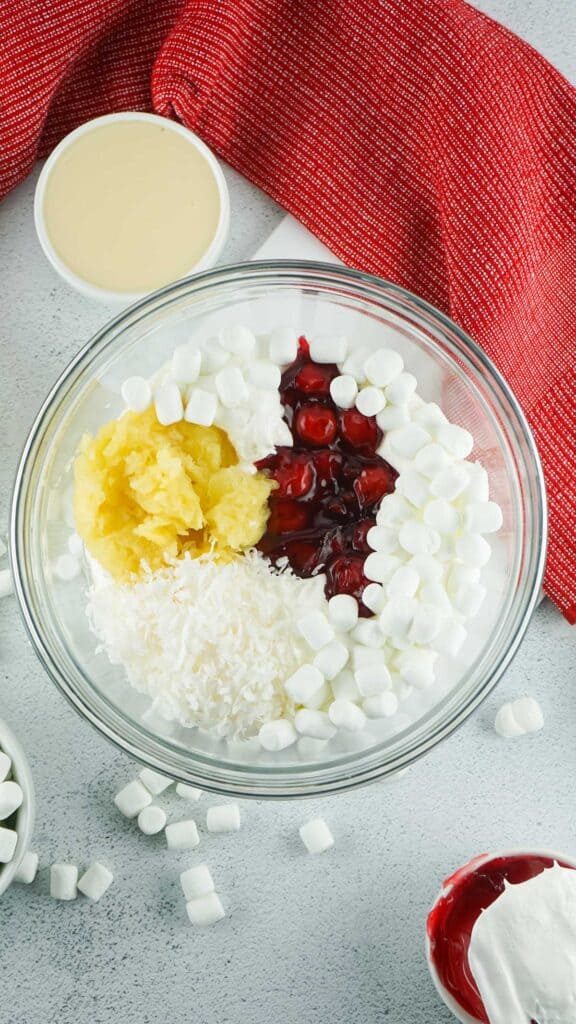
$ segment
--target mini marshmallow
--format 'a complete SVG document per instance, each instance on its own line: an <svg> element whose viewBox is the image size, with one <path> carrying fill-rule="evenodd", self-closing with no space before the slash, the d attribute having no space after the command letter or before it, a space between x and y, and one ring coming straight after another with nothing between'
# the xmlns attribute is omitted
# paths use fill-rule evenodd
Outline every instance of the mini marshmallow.
<svg viewBox="0 0 576 1024"><path fill-rule="evenodd" d="M486 501L488 502L476 502L466 505L464 512L464 530L470 533L477 533L482 534L495 532L501 528L503 520L502 511L499 505L494 502Z"/></svg>
<svg viewBox="0 0 576 1024"><path fill-rule="evenodd" d="M384 646L385 641L377 619L372 618L362 619L355 628L353 632L353 637L356 643L368 647L376 649Z"/></svg>
<svg viewBox="0 0 576 1024"><path fill-rule="evenodd" d="M473 583L478 583L482 571L477 567L460 564L455 564L450 570L447 580L447 588L450 594L456 593L460 588L465 587Z"/></svg>
<svg viewBox="0 0 576 1024"><path fill-rule="evenodd" d="M327 713L316 710L302 709L296 712L294 719L294 724L299 734L322 740L330 740L336 733L336 729L332 723Z"/></svg>
<svg viewBox="0 0 576 1024"><path fill-rule="evenodd" d="M200 388L193 388L189 396L185 411L184 417L187 422L209 427L213 425L216 415L218 407L218 401L215 394Z"/></svg>
<svg viewBox="0 0 576 1024"><path fill-rule="evenodd" d="M382 390L371 385L368 385L360 390L356 398L355 403L356 409L366 417L374 416L383 410L386 404L386 399Z"/></svg>
<svg viewBox="0 0 576 1024"><path fill-rule="evenodd" d="M196 787L181 783L177 783L176 790L177 795L182 798L190 801L197 802L201 797L203 791Z"/></svg>
<svg viewBox="0 0 576 1024"><path fill-rule="evenodd" d="M259 731L258 737L261 745L264 749L270 752L277 752L287 748L296 742L297 736L296 732L291 722L286 719L279 719L263 724Z"/></svg>
<svg viewBox="0 0 576 1024"><path fill-rule="evenodd" d="M362 707L365 713L368 718L379 718L390 717L396 714L398 707L398 699L395 693L389 691L367 697L363 702Z"/></svg>
<svg viewBox="0 0 576 1024"><path fill-rule="evenodd" d="M15 882L23 884L31 884L34 880L37 874L39 859L38 854L32 851L27 851L24 855L14 877Z"/></svg>
<svg viewBox="0 0 576 1024"><path fill-rule="evenodd" d="M347 647L343 644L337 641L334 641L324 646L316 655L313 662L314 666L319 669L325 679L329 681L335 678L345 666L349 657L349 652Z"/></svg>
<svg viewBox="0 0 576 1024"><path fill-rule="evenodd" d="M324 683L324 678L317 665L305 664L298 669L286 680L284 686L286 691L292 700L297 704L307 704L308 700L313 697L315 693Z"/></svg>
<svg viewBox="0 0 576 1024"><path fill-rule="evenodd" d="M453 604L456 611L466 618L474 617L479 610L486 596L486 589L481 583L471 583L459 587L454 594L453 599Z"/></svg>
<svg viewBox="0 0 576 1024"><path fill-rule="evenodd" d="M330 697L330 689L329 684L326 682L312 694L308 698L305 705L307 709L317 710L323 706Z"/></svg>
<svg viewBox="0 0 576 1024"><path fill-rule="evenodd" d="M457 619L452 619L442 627L438 636L433 639L434 647L439 653L453 657L457 655L461 649L466 639L467 633L465 628Z"/></svg>
<svg viewBox="0 0 576 1024"><path fill-rule="evenodd" d="M215 338L211 338L202 343L202 356L201 363L202 375L206 376L214 374L227 364L230 358L230 353L224 350Z"/></svg>
<svg viewBox="0 0 576 1024"><path fill-rule="evenodd" d="M380 388L387 387L396 378L400 375L403 369L403 361L400 355L393 350L382 348L377 350L367 358L364 364L364 370L366 378L370 383Z"/></svg>
<svg viewBox="0 0 576 1024"><path fill-rule="evenodd" d="M171 366L171 372L174 380L180 384L184 385L194 383L197 379L199 375L202 361L202 353L194 344L179 345L175 350L173 354Z"/></svg>
<svg viewBox="0 0 576 1024"><path fill-rule="evenodd" d="M375 551L367 556L364 563L363 569L365 577L372 582L383 583L388 580L401 564L399 557L380 551Z"/></svg>
<svg viewBox="0 0 576 1024"><path fill-rule="evenodd" d="M440 444L434 443L430 443L421 448L417 453L414 460L414 468L420 473L426 477L433 479L451 464L451 458L448 452Z"/></svg>
<svg viewBox="0 0 576 1024"><path fill-rule="evenodd" d="M299 619L296 624L298 631L311 648L315 651L319 650L324 646L335 638L335 631L324 614L319 611L314 611Z"/></svg>
<svg viewBox="0 0 576 1024"><path fill-rule="evenodd" d="M243 360L249 359L254 353L256 346L256 338L250 329L242 325L233 325L221 329L218 336L219 343L223 349L238 357Z"/></svg>
<svg viewBox="0 0 576 1024"><path fill-rule="evenodd" d="M68 901L76 899L77 895L77 890L78 870L77 866L69 863L54 863L50 869L50 895L53 899Z"/></svg>
<svg viewBox="0 0 576 1024"><path fill-rule="evenodd" d="M399 654L397 663L399 672L403 680L418 690L427 689L434 681L434 666L437 655L435 651L423 649L413 649L404 651Z"/></svg>
<svg viewBox="0 0 576 1024"><path fill-rule="evenodd" d="M449 423L440 425L436 433L437 441L451 454L456 458L461 459L466 459L473 449L473 438L469 431L459 426Z"/></svg>
<svg viewBox="0 0 576 1024"><path fill-rule="evenodd" d="M189 819L166 825L165 830L166 842L169 849L183 850L194 849L199 845L200 839L195 821Z"/></svg>
<svg viewBox="0 0 576 1024"><path fill-rule="evenodd" d="M355 673L355 680L360 694L364 697L370 697L390 689L392 684L391 676L387 668L384 664L374 664L359 668Z"/></svg>
<svg viewBox="0 0 576 1024"><path fill-rule="evenodd" d="M325 821L321 818L315 818L300 826L299 833L302 841L309 853L315 855L325 852L334 845L334 840L329 828Z"/></svg>
<svg viewBox="0 0 576 1024"><path fill-rule="evenodd" d="M351 375L345 374L338 376L331 381L330 386L330 395L335 404L340 408L345 409L349 409L354 406L358 392L358 387L355 378Z"/></svg>
<svg viewBox="0 0 576 1024"><path fill-rule="evenodd" d="M18 837L18 833L14 830L0 826L0 864L9 863L12 859L16 848Z"/></svg>
<svg viewBox="0 0 576 1024"><path fill-rule="evenodd" d="M130 819L137 817L140 811L152 803L152 795L144 785L138 780L134 780L128 784L118 792L114 798L114 802L116 806L124 816Z"/></svg>
<svg viewBox="0 0 576 1024"><path fill-rule="evenodd" d="M167 820L167 816L164 810L158 806L152 805L145 808L139 813L137 821L139 829L146 835L154 835L159 833L165 828Z"/></svg>
<svg viewBox="0 0 576 1024"><path fill-rule="evenodd" d="M84 551L84 544L79 535L74 532L69 536L67 544L69 553L75 558L81 558Z"/></svg>
<svg viewBox="0 0 576 1024"><path fill-rule="evenodd" d="M94 902L98 902L111 885L114 877L112 873L105 866L98 862L93 862L77 883L78 890Z"/></svg>
<svg viewBox="0 0 576 1024"><path fill-rule="evenodd" d="M433 402L429 402L422 405L414 410L413 419L421 425L434 436L440 427L448 422L446 416L437 404Z"/></svg>
<svg viewBox="0 0 576 1024"><path fill-rule="evenodd" d="M380 429L385 432L401 427L410 421L410 414L407 406L389 404L377 416L377 423Z"/></svg>
<svg viewBox="0 0 576 1024"><path fill-rule="evenodd" d="M269 349L269 357L271 362L280 365L284 365L293 362L296 357L298 350L298 335L296 331L290 328L278 328L270 334Z"/></svg>
<svg viewBox="0 0 576 1024"><path fill-rule="evenodd" d="M194 899L198 899L214 891L215 886L209 869L206 864L201 864L183 871L180 875L180 881L185 900L189 901Z"/></svg>
<svg viewBox="0 0 576 1024"><path fill-rule="evenodd" d="M370 350L365 346L354 347L343 363L340 367L342 374L352 376L358 384L365 381L364 363L370 354Z"/></svg>
<svg viewBox="0 0 576 1024"><path fill-rule="evenodd" d="M206 824L208 832L217 833L239 831L241 824L240 810L238 804L231 803L229 804L221 805L208 808L206 816Z"/></svg>
<svg viewBox="0 0 576 1024"><path fill-rule="evenodd" d="M274 444L279 447L292 447L294 442L290 429L287 423L282 420L275 425L273 439Z"/></svg>
<svg viewBox="0 0 576 1024"><path fill-rule="evenodd" d="M381 551L390 554L398 550L397 530L384 526L377 526L370 527L367 533L366 538L368 544L373 551Z"/></svg>
<svg viewBox="0 0 576 1024"><path fill-rule="evenodd" d="M225 917L225 912L219 897L215 892L211 892L202 897L190 901L186 903L186 908L189 919L191 923L197 926L209 926L214 924L221 920Z"/></svg>
<svg viewBox="0 0 576 1024"><path fill-rule="evenodd" d="M466 499L470 502L486 502L489 498L489 481L487 472L481 464L477 462L467 462L465 465L468 475L468 483L466 491Z"/></svg>
<svg viewBox="0 0 576 1024"><path fill-rule="evenodd" d="M367 665L382 664L382 647L366 647L356 643L352 648L352 664L354 672L360 668Z"/></svg>
<svg viewBox="0 0 576 1024"><path fill-rule="evenodd" d="M385 594L383 586L377 583L370 583L362 593L362 602L368 609L376 614L380 612L385 602Z"/></svg>
<svg viewBox="0 0 576 1024"><path fill-rule="evenodd" d="M437 473L432 479L430 483L430 491L435 497L444 499L448 501L453 501L461 495L468 485L469 479L469 474L464 464L456 462L448 465Z"/></svg>
<svg viewBox="0 0 576 1024"><path fill-rule="evenodd" d="M53 566L54 575L59 579L66 581L70 581L74 579L80 574L81 568L80 564L77 558L70 554L63 554L56 559Z"/></svg>
<svg viewBox="0 0 576 1024"><path fill-rule="evenodd" d="M339 364L345 361L348 350L348 339L344 336L335 336L326 334L314 335L310 340L310 355L313 361L317 363L324 364L335 363Z"/></svg>
<svg viewBox="0 0 576 1024"><path fill-rule="evenodd" d="M402 525L399 534L399 541L402 548L406 551L413 555L421 554L434 555L438 550L440 546L440 535L437 530L430 527L423 523L413 520Z"/></svg>
<svg viewBox="0 0 576 1024"><path fill-rule="evenodd" d="M129 410L137 413L141 413L148 409L152 401L152 391L149 383L145 378L138 376L133 376L124 381L121 388L121 396L126 406Z"/></svg>
<svg viewBox="0 0 576 1024"><path fill-rule="evenodd" d="M0 782L4 782L11 770L12 766L11 758L3 751L0 750Z"/></svg>
<svg viewBox="0 0 576 1024"><path fill-rule="evenodd" d="M441 498L437 498L430 501L424 506L423 513L423 520L426 525L436 530L441 534L452 534L457 531L459 524L459 515L457 510L451 503Z"/></svg>
<svg viewBox="0 0 576 1024"><path fill-rule="evenodd" d="M397 454L404 458L413 458L421 449L429 444L431 439L429 433L422 427L415 423L410 423L389 432L387 440Z"/></svg>
<svg viewBox="0 0 576 1024"><path fill-rule="evenodd" d="M329 706L328 713L331 722L338 729L343 729L349 732L357 732L364 728L366 721L366 717L362 709L352 702L345 699L337 699Z"/></svg>
<svg viewBox="0 0 576 1024"><path fill-rule="evenodd" d="M403 498L401 494L395 492L384 497L376 515L376 521L379 526L389 526L398 525L407 520L413 518L413 510L408 502Z"/></svg>
<svg viewBox="0 0 576 1024"><path fill-rule="evenodd" d="M412 623L417 607L417 603L413 598L403 597L395 597L387 601L379 617L379 625L384 635L393 639L403 638L407 633Z"/></svg>
<svg viewBox="0 0 576 1024"><path fill-rule="evenodd" d="M215 384L218 395L223 405L227 408L232 408L247 402L249 394L242 372L238 367L230 366L220 371L215 378Z"/></svg>
<svg viewBox="0 0 576 1024"><path fill-rule="evenodd" d="M160 387L154 396L154 400L156 415L159 423L165 426L173 424L182 420L184 413L182 398L180 390L177 384L173 381L170 381Z"/></svg>
<svg viewBox="0 0 576 1024"><path fill-rule="evenodd" d="M418 573L413 567L405 565L396 570L386 585L386 593L389 598L400 596L409 598L415 595L420 583L420 579Z"/></svg>
<svg viewBox="0 0 576 1024"><path fill-rule="evenodd" d="M414 568L418 574L422 583L426 583L439 580L442 576L444 571L441 563L434 556L425 554L416 554L406 564L410 567Z"/></svg>
<svg viewBox="0 0 576 1024"><path fill-rule="evenodd" d="M413 505L417 508L421 508L429 499L431 490L430 483L426 478L414 470L405 470L398 478L396 484L396 491L408 500Z"/></svg>
<svg viewBox="0 0 576 1024"><path fill-rule="evenodd" d="M360 694L353 675L351 671L345 670L331 682L331 686L333 695L336 700L346 700L354 702L360 698Z"/></svg>
<svg viewBox="0 0 576 1024"><path fill-rule="evenodd" d="M13 781L5 781L0 784L0 821L6 820L9 817L20 807L23 801L23 790L17 782Z"/></svg>
<svg viewBox="0 0 576 1024"><path fill-rule="evenodd" d="M393 381L386 387L385 392L386 401L396 406L407 404L416 390L417 384L416 378L411 373L403 372Z"/></svg>
<svg viewBox="0 0 576 1024"><path fill-rule="evenodd" d="M149 768L143 768L139 774L139 779L149 792L154 795L158 795L164 791L172 784L173 780Z"/></svg>
<svg viewBox="0 0 576 1024"><path fill-rule="evenodd" d="M544 724L543 715L540 706L536 700L528 696L515 701L504 704L497 713L494 725L496 732L504 738L509 739L541 730Z"/></svg>
<svg viewBox="0 0 576 1024"><path fill-rule="evenodd" d="M330 598L328 605L328 617L332 625L337 632L346 632L352 629L356 624L358 620L358 603L353 596L345 594L337 594Z"/></svg>
<svg viewBox="0 0 576 1024"><path fill-rule="evenodd" d="M427 602L434 605L442 612L448 613L452 610L451 603L445 588L438 578L438 580L432 579L421 585L420 594L420 598L423 602Z"/></svg>
<svg viewBox="0 0 576 1024"><path fill-rule="evenodd" d="M475 567L481 568L489 561L491 554L491 549L489 543L479 534L463 534L455 540L455 550L457 557L461 559L465 564Z"/></svg>
<svg viewBox="0 0 576 1024"><path fill-rule="evenodd" d="M278 389L281 381L281 372L279 366L266 361L256 361L247 365L245 372L247 382L253 387L260 390L268 390L272 391Z"/></svg>
<svg viewBox="0 0 576 1024"><path fill-rule="evenodd" d="M443 623L443 615L436 605L422 601L418 606L415 613L410 630L409 638L412 643L423 645L429 644L439 633Z"/></svg>

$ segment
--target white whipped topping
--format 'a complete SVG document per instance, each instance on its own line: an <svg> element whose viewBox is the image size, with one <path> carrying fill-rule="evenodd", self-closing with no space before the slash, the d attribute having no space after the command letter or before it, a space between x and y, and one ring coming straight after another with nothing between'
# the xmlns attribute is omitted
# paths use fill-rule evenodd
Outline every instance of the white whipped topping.
<svg viewBox="0 0 576 1024"><path fill-rule="evenodd" d="M528 1024L532 1020L542 1024L573 1024L576 1020L576 872L556 865L527 881L516 885L507 885L502 895L481 914L473 928L468 956L471 969L491 1024Z"/></svg>

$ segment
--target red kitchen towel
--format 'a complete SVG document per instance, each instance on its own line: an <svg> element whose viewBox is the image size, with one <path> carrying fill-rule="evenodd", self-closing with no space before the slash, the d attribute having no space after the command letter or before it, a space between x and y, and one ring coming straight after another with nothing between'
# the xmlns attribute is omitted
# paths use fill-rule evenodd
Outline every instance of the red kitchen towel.
<svg viewBox="0 0 576 1024"><path fill-rule="evenodd" d="M0 7L0 196L17 184L66 132L90 117L117 109L151 109L184 122L231 164L286 207L347 264L399 282L445 311L483 346L512 386L532 425L544 463L550 506L551 534L545 584L547 592L571 622L576 621L576 91L530 47L461 0L162 0L50 0L4 0Z"/></svg>

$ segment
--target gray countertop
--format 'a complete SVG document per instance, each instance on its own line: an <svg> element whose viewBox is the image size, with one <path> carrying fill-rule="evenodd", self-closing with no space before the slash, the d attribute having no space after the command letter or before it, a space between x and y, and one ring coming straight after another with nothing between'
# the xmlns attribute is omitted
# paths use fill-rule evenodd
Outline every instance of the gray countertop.
<svg viewBox="0 0 576 1024"><path fill-rule="evenodd" d="M576 853L576 832L570 779L576 771L575 635L549 603L538 608L517 658L496 692L455 736L396 781L309 803L242 803L243 831L233 836L202 835L201 857L209 863L230 915L214 929L196 930L186 922L177 873L198 857L166 851L162 837L146 838L118 815L111 801L116 790L135 774L136 767L75 715L48 681L27 642L13 598L0 604L0 710L26 747L36 780L38 808L34 847L40 852L42 869L33 887L13 886L0 902L1 971L0 1024L146 1024L154 1022L217 1024L430 1024L451 1021L428 980L423 953L424 916L444 876L475 853L528 843ZM31 420L53 379L110 312L66 289L45 261L35 239L32 218L33 176L0 206L0 369L2 378L0 523L5 521L14 469ZM522 35L575 80L576 6L572 0L484 0L478 5ZM232 234L225 255L226 262L250 256L281 218L281 210L233 172L227 172L233 203ZM48 898L48 864L57 859L86 864L97 857L113 867L116 882L100 904L58 904ZM491 723L501 702L528 693L541 700L547 724L542 734L507 743L496 736ZM329 821L337 843L323 858L308 857L300 843L296 828L318 813ZM192 806L202 825L208 798Z"/></svg>

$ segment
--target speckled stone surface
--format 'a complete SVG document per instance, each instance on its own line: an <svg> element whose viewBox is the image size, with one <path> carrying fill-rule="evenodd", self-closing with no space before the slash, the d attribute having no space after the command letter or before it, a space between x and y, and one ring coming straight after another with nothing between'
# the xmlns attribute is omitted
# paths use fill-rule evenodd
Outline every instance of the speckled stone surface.
<svg viewBox="0 0 576 1024"><path fill-rule="evenodd" d="M13 886L0 901L0 1024L190 1024L381 1024L447 1024L452 1018L440 1004L428 979L423 953L423 919L444 875L481 850L531 843L576 852L572 781L576 772L576 636L548 603L538 609L517 658L496 692L454 737L396 781L321 800L290 804L243 802L240 834L209 835L204 828L207 796L196 805L161 796L173 821L190 814L199 821L202 839L198 852L168 852L163 837L146 837L118 814L111 801L116 790L136 773L136 767L75 715L48 681L27 642L13 598L0 603L0 710L28 750L36 781L38 808L35 842L43 866L33 886ZM0 365L2 378L0 523L4 522L18 454L33 416L47 390L74 352L107 317L108 309L88 302L62 285L39 252L32 225L32 179L4 202L0 210ZM572 0L484 0L478 5L523 35L573 79L576 8ZM234 217L226 261L242 258L254 251L281 218L277 207L230 171ZM86 864L98 858L115 870L115 882L100 903L57 904L48 897L48 865L56 859ZM200 859L208 862L229 916L211 930L193 929L187 922L177 874ZM491 723L501 702L528 693L541 700L547 723L542 734L507 743L496 736ZM320 859L307 856L296 832L301 822L320 813L330 823L337 845Z"/></svg>

